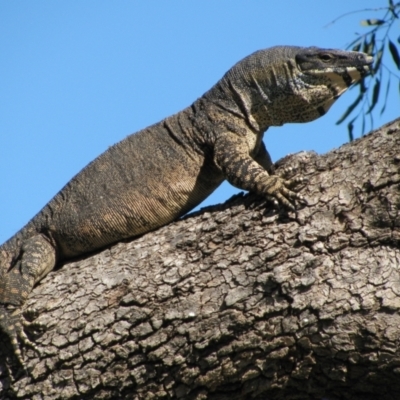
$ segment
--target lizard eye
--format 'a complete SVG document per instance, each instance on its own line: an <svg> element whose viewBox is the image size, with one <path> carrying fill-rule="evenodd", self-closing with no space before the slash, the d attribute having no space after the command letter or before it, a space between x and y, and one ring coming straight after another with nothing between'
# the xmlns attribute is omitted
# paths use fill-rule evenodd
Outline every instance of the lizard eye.
<svg viewBox="0 0 400 400"><path fill-rule="evenodd" d="M331 60L332 58L333 57L329 54L328 54L324 53L326 54L322 54L318 57L323 61L326 62Z"/></svg>

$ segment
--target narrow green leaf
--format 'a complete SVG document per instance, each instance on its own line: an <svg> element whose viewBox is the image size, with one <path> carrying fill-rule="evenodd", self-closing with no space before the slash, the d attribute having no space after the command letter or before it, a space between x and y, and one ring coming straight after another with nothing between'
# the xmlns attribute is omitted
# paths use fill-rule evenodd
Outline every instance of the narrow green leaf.
<svg viewBox="0 0 400 400"><path fill-rule="evenodd" d="M361 95L365 93L367 89L365 85L365 79L361 79L356 85L359 85L360 89L360 95Z"/></svg>
<svg viewBox="0 0 400 400"><path fill-rule="evenodd" d="M384 51L384 46L382 46L378 51L375 57L375 64L373 69L374 75L379 70L381 63Z"/></svg>
<svg viewBox="0 0 400 400"><path fill-rule="evenodd" d="M348 116L356 107L360 102L363 97L363 95L364 94L360 93L354 102L350 105L342 116L336 123L336 125L338 125L344 121Z"/></svg>
<svg viewBox="0 0 400 400"><path fill-rule="evenodd" d="M354 51L358 52L360 50L361 46L361 42L357 43L357 44L353 46L352 51ZM400 41L400 36L399 39Z"/></svg>
<svg viewBox="0 0 400 400"><path fill-rule="evenodd" d="M398 69L400 70L400 56L397 49L396 45L390 40L388 41L389 49L390 51L393 59Z"/></svg>
<svg viewBox="0 0 400 400"><path fill-rule="evenodd" d="M369 43L367 37L365 37L364 40L362 50L365 53L367 53L369 45Z"/></svg>
<svg viewBox="0 0 400 400"><path fill-rule="evenodd" d="M371 104L366 114L369 114L373 110L377 103L379 97L380 89L380 83L379 79L376 79L373 91L372 97Z"/></svg>
<svg viewBox="0 0 400 400"><path fill-rule="evenodd" d="M368 45L366 53L370 55L372 55L374 54L375 42L375 34L374 32L371 36L371 39Z"/></svg>
<svg viewBox="0 0 400 400"><path fill-rule="evenodd" d="M361 26L372 26L381 25L385 23L385 21L380 19L368 19L366 20L362 20L361 22Z"/></svg>
<svg viewBox="0 0 400 400"><path fill-rule="evenodd" d="M388 81L386 87L386 91L385 95L384 104L381 110L380 115L382 115L386 108L387 100L389 92L390 86L390 78L389 76Z"/></svg>
<svg viewBox="0 0 400 400"><path fill-rule="evenodd" d="M357 117L353 119L348 123L347 128L348 130L349 140L351 143L354 139L353 131L354 127L354 122Z"/></svg>
<svg viewBox="0 0 400 400"><path fill-rule="evenodd" d="M361 131L362 135L364 135L365 129L365 117L363 113L362 118L362 126Z"/></svg>
<svg viewBox="0 0 400 400"><path fill-rule="evenodd" d="M396 7L400 6L400 3L394 4L392 0L389 0L389 5L388 9L391 11L395 18L398 18L398 16L395 11Z"/></svg>
<svg viewBox="0 0 400 400"><path fill-rule="evenodd" d="M349 49L353 46L358 42L360 41L360 37L356 37L353 41L350 41L352 42L348 45L346 49L348 50Z"/></svg>

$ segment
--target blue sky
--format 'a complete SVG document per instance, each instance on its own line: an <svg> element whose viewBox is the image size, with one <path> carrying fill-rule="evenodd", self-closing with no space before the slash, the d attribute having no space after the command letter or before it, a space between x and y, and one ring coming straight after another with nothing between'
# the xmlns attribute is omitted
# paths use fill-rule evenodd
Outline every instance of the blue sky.
<svg viewBox="0 0 400 400"><path fill-rule="evenodd" d="M0 243L6 240L26 223L81 169L110 146L128 135L183 109L210 88L237 61L256 50L280 44L343 48L363 29L359 24L360 19L377 15L370 12L350 15L327 27L334 18L349 11L386 5L386 1L338 0L333 2L309 0L265 1L258 0L178 1L122 1L87 0L81 1L35 1L4 1L0 3L0 133L1 137L0 156ZM326 116L312 123L287 125L267 130L265 141L274 161L291 152L312 149L322 154L346 142L348 138L345 125L336 126L335 122L357 94L349 92L343 95ZM395 118L400 114L398 94L393 90L385 113L376 126ZM238 190L224 183L207 201L207 205L222 202Z"/></svg>

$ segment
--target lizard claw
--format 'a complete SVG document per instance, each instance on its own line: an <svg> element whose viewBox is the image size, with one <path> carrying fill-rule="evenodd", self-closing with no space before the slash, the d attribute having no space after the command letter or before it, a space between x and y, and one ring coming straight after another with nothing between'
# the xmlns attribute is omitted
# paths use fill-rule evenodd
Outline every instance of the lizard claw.
<svg viewBox="0 0 400 400"><path fill-rule="evenodd" d="M280 170L278 174L281 178L286 178L293 174L295 170L293 167L289 166L286 166Z"/></svg>
<svg viewBox="0 0 400 400"><path fill-rule="evenodd" d="M293 211L295 210L295 208L293 200L296 200L303 204L307 205L308 204L305 198L301 195L294 191L289 189L297 186L297 185L306 183L307 179L302 176L289 177L296 172L297 168L290 166L286 166L283 168L281 168L279 172L275 174L276 180L272 186L270 186L270 197L275 197L275 202L277 201L282 204L287 208Z"/></svg>
<svg viewBox="0 0 400 400"><path fill-rule="evenodd" d="M300 184L303 184L308 182L308 179L301 176L297 176L297 177L292 178L288 180L285 180L286 186L289 187L294 187Z"/></svg>
<svg viewBox="0 0 400 400"><path fill-rule="evenodd" d="M39 314L36 309L28 308L23 314L27 317L25 318L21 318L21 322L24 328L24 330L33 331L42 331L46 329L47 328L46 324L37 321L35 318L37 318Z"/></svg>
<svg viewBox="0 0 400 400"><path fill-rule="evenodd" d="M278 176L269 176L267 180L264 181L264 193L266 193L267 199L273 198L274 199L273 203L276 204L277 202L281 204L290 210L294 211L295 209L294 200L296 200L303 204L307 204L306 199L301 195L292 190L288 189L294 186L305 181L302 177L296 177L289 180L285 180Z"/></svg>
<svg viewBox="0 0 400 400"><path fill-rule="evenodd" d="M39 353L39 349L37 347L27 336L24 331L24 326L28 326L31 324L22 318L21 310L19 308L7 309L4 305L0 307L0 328L9 338L11 344L14 350L15 355L22 367L25 369L25 365L23 360L22 353L20 347L19 340L25 345L32 348Z"/></svg>

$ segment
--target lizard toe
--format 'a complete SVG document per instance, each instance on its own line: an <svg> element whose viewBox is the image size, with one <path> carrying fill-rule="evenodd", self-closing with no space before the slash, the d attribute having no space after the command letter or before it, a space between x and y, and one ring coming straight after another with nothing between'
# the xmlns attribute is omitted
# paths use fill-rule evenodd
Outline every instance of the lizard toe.
<svg viewBox="0 0 400 400"><path fill-rule="evenodd" d="M24 313L24 314L26 318L21 318L21 322L24 328L24 330L32 331L32 332L45 330L47 327L47 325L41 322L39 322L34 318L36 318L40 315L39 314L37 310L32 308L28 308Z"/></svg>
<svg viewBox="0 0 400 400"><path fill-rule="evenodd" d="M275 194L275 196L279 203L283 205L290 210L294 211L295 210L295 206L280 192L279 192Z"/></svg>
<svg viewBox="0 0 400 400"><path fill-rule="evenodd" d="M284 179L288 177L294 173L294 168L290 166L286 166L279 171L278 176Z"/></svg>
<svg viewBox="0 0 400 400"><path fill-rule="evenodd" d="M297 176L285 181L287 187L294 187L298 185L299 184L303 184L307 182L307 178L305 178L302 176Z"/></svg>
<svg viewBox="0 0 400 400"><path fill-rule="evenodd" d="M18 308L13 309L9 309L4 306L0 306L0 329L8 336L16 357L21 365L25 368L25 364L23 358L20 346L21 341L25 346L29 346L39 353L39 350L35 344L29 339L24 331L24 326L26 322L22 317L21 310Z"/></svg>

